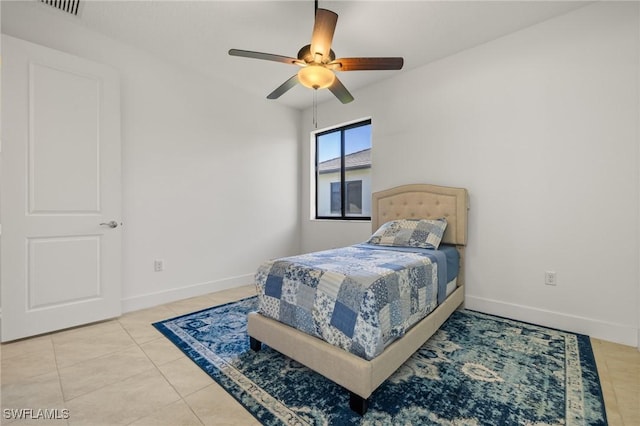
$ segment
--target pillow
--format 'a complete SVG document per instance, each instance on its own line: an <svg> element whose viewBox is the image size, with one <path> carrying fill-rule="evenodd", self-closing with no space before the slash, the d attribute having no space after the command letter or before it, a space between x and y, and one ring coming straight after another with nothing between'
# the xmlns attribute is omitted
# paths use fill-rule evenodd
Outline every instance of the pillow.
<svg viewBox="0 0 640 426"><path fill-rule="evenodd" d="M431 220L423 219L404 219L387 222L380 227L371 237L366 243L385 246L411 247L437 249L443 236L447 223L445 218Z"/></svg>

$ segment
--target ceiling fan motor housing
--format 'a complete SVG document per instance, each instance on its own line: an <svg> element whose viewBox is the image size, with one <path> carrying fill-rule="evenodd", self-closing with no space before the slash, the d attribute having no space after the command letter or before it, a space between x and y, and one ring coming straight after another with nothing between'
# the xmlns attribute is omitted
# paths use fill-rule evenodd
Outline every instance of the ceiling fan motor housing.
<svg viewBox="0 0 640 426"><path fill-rule="evenodd" d="M309 43L300 49L297 55L298 59L308 64L313 63L315 59L311 52L311 47ZM329 58L323 58L322 63L326 64L335 60L335 53L331 48L330 50Z"/></svg>

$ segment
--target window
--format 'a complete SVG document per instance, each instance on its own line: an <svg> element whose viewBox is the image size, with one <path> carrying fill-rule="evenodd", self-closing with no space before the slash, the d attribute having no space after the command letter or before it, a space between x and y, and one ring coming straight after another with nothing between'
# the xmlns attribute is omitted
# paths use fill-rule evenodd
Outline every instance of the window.
<svg viewBox="0 0 640 426"><path fill-rule="evenodd" d="M330 198L331 206L331 214L341 214L341 182L331 182L331 200Z"/></svg>
<svg viewBox="0 0 640 426"><path fill-rule="evenodd" d="M369 220L371 215L371 186L371 119L341 127L316 133L315 138L315 174L316 218L331 219Z"/></svg>
<svg viewBox="0 0 640 426"><path fill-rule="evenodd" d="M346 181L346 193L345 197L346 203L345 207L347 214L362 214L362 180L356 181ZM341 186L340 182L331 182L331 214L341 214Z"/></svg>
<svg viewBox="0 0 640 426"><path fill-rule="evenodd" d="M346 194L345 196L346 204L345 206L347 214L362 214L362 179L357 181L350 181L346 182Z"/></svg>

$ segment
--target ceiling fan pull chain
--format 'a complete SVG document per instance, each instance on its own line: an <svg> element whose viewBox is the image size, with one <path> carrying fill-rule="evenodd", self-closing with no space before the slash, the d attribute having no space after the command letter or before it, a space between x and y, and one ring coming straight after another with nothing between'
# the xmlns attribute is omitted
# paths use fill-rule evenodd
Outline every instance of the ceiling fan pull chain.
<svg viewBox="0 0 640 426"><path fill-rule="evenodd" d="M315 129L319 128L318 127L317 118L317 89L314 89L313 94L313 124Z"/></svg>

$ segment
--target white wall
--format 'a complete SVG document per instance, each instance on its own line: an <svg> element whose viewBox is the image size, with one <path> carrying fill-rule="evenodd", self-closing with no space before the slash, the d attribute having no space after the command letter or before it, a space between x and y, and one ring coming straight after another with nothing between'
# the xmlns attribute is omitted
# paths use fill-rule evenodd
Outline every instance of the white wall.
<svg viewBox="0 0 640 426"><path fill-rule="evenodd" d="M638 346L639 276L639 183L638 168L639 116L639 4L635 2L605 2L589 6L418 69L402 72L381 84L354 92L355 102L344 106L334 101L318 106L320 128L371 115L373 130L373 191L416 182L465 187L470 191L471 203L467 257L467 304L469 308L571 330L630 345ZM303 139L302 251L307 251L362 241L371 233L368 224L309 221L310 187L308 163L310 144ZM557 287L544 286L544 271L557 271ZM303 115L304 134L311 130L311 110Z"/></svg>
<svg viewBox="0 0 640 426"><path fill-rule="evenodd" d="M298 147L300 112L243 93L241 89L216 80L215 75L205 77L86 29L73 18L32 2L2 3L2 31L7 34L95 61L105 63L119 70L121 81L123 164L123 307L126 311L234 286L251 283L258 264L266 259L296 253L299 249L299 158ZM153 272L153 259L165 260L165 272Z"/></svg>

